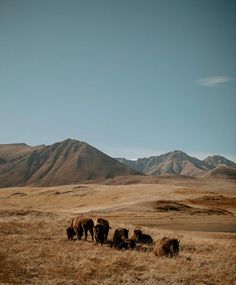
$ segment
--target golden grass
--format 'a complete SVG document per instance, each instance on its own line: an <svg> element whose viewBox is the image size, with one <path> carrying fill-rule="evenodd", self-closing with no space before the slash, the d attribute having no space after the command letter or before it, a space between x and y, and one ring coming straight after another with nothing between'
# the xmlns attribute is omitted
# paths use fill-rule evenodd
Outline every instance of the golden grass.
<svg viewBox="0 0 236 285"><path fill-rule="evenodd" d="M95 245L89 235L89 241L67 241L65 235L66 222L60 217L34 217L29 214L26 221L21 221L19 216L5 222L1 222L0 238L1 242L0 257L0 281L4 284L102 284L106 285L111 284L235 284L236 272L236 242L235 237L228 234L214 234L210 235L198 233L179 232L178 234L165 230L143 227L144 231L152 235L155 239L165 236L178 237L181 242L180 256L173 258L157 257L151 252L129 251L118 251L106 246ZM112 224L113 231L119 224ZM130 231L135 227L129 226Z"/></svg>
<svg viewBox="0 0 236 285"><path fill-rule="evenodd" d="M144 285L181 284L189 285L202 284L236 284L236 234L232 227L235 223L235 208L229 196L222 200L225 210L229 206L232 215L191 215L186 212L177 213L169 212L165 213L149 211L146 207L141 207L136 201L144 203L151 200L163 199L165 195L175 201L180 201L186 199L200 199L215 189L203 185L207 192L196 190L196 184L186 187L179 185L165 185L166 181L163 185L143 185L104 186L100 185L55 187L49 188L26 188L0 189L0 284L70 284L89 285L140 284ZM94 218L100 216L108 218L112 228L109 234L110 239L116 227L123 226L129 229L129 236L137 225L146 233L152 236L156 240L166 236L180 239L180 255L174 258L158 257L151 252L135 251L117 251L106 245L97 245L92 242L90 235L88 241L67 241L65 231L71 218L75 216L77 211L83 209L82 204L93 211L89 214ZM216 232L229 224L233 233ZM204 232L197 232L196 227L205 224ZM185 223L187 231L179 231L181 223ZM186 190L190 189L191 194L183 195ZM204 198L204 207L208 206ZM180 194L174 193L179 190ZM120 204L121 208L116 206Z"/></svg>

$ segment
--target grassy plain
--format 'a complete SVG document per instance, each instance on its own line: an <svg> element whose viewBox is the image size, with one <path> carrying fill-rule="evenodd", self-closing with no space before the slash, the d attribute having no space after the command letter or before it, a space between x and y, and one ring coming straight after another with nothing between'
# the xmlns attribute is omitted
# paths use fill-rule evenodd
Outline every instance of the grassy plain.
<svg viewBox="0 0 236 285"><path fill-rule="evenodd" d="M236 284L236 181L230 180L213 180L205 179L140 177L136 176L109 180L102 184L89 184L69 185L57 187L26 187L4 188L0 189L0 284L76 284L87 285L140 284ZM157 240L165 236L180 238L180 255L175 258L156 257L151 251L146 252L138 251L118 251L106 246L98 246L92 242L90 236L88 241L67 241L65 231L71 219L78 215L87 215L93 218L104 217L109 220L112 228L109 234L110 238L117 227L123 226L129 229L129 236L137 226Z"/></svg>

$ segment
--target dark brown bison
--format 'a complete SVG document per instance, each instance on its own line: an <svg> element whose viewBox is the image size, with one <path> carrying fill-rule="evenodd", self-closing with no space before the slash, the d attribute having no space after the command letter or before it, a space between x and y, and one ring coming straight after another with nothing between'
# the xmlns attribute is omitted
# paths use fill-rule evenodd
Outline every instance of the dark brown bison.
<svg viewBox="0 0 236 285"><path fill-rule="evenodd" d="M119 228L114 231L113 239L112 244L114 248L121 250L122 249L134 249L136 246L135 242L133 240L129 240L128 237L128 230L124 228Z"/></svg>
<svg viewBox="0 0 236 285"><path fill-rule="evenodd" d="M96 222L95 229L95 237L97 242L106 243L107 243L107 240L110 227L109 223L106 219L100 218L98 218Z"/></svg>
<svg viewBox="0 0 236 285"><path fill-rule="evenodd" d="M135 241L136 243L151 244L153 243L153 240L151 236L146 234L143 234L141 230L140 229L136 229L135 228L134 233L131 239Z"/></svg>
<svg viewBox="0 0 236 285"><path fill-rule="evenodd" d="M172 257L178 255L179 251L179 245L180 241L176 239L172 239L165 237L164 236L161 240L157 241L153 251L154 251L154 254L158 256L165 256Z"/></svg>
<svg viewBox="0 0 236 285"><path fill-rule="evenodd" d="M105 229L103 225L99 224L98 224L94 226L95 236L96 243L99 243L100 242L102 246L104 244L105 240Z"/></svg>
<svg viewBox="0 0 236 285"><path fill-rule="evenodd" d="M92 239L93 242L94 240L93 232L94 224L93 220L89 218L84 218L78 217L73 219L72 220L71 225L68 229L67 227L67 235L68 239L74 239L72 238L76 235L78 240L81 240L81 237L83 236L83 232L85 235L85 241L87 240L88 232L89 231L91 235Z"/></svg>
<svg viewBox="0 0 236 285"><path fill-rule="evenodd" d="M76 235L76 233L73 228L69 227L67 229L67 236L68 240L73 240L75 235Z"/></svg>

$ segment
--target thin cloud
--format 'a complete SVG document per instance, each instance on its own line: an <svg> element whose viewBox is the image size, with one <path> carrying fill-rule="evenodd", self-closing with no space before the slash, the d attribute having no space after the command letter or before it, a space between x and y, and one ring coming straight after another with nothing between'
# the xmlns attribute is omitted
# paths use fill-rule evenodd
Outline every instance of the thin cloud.
<svg viewBox="0 0 236 285"><path fill-rule="evenodd" d="M214 77L210 77L202 79L197 80L196 82L200 85L208 87L213 87L218 86L226 82L228 82L234 80L234 78L226 76L212 76Z"/></svg>

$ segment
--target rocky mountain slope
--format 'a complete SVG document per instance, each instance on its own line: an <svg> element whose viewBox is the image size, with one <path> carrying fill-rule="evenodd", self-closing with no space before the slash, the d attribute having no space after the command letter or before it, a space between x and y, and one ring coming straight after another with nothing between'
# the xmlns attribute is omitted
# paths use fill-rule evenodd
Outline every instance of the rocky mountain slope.
<svg viewBox="0 0 236 285"><path fill-rule="evenodd" d="M225 178L236 179L236 167L229 167L221 165L211 170L205 174L204 175L203 177L208 178Z"/></svg>
<svg viewBox="0 0 236 285"><path fill-rule="evenodd" d="M236 164L233 162L223 157L218 155L213 155L215 156L210 156L208 157L204 160L203 160L209 167L210 168L214 169L215 168L220 166L231 167L236 167Z"/></svg>
<svg viewBox="0 0 236 285"><path fill-rule="evenodd" d="M73 184L86 181L110 178L117 176L130 175L138 173L143 173L149 175L178 175L196 177L235 177L236 164L233 162L221 156L212 156L202 160L192 157L181 151L174 151L158 156L153 156L149 158L141 158L134 161L122 158L114 159L110 157L86 143L70 139L50 145L41 145L34 147L22 143L16 144L5 144L0 145L0 187L25 186L25 185L40 186L50 186L68 184Z"/></svg>
<svg viewBox="0 0 236 285"><path fill-rule="evenodd" d="M108 178L121 175L128 175L133 174L136 172L123 164L101 152L95 148L84 142L68 139L68 140L50 145L46 146L45 145L34 147L29 146L25 144L20 144L0 145L0 187L19 186L28 185L49 186L78 183L79 182L88 180Z"/></svg>
<svg viewBox="0 0 236 285"><path fill-rule="evenodd" d="M221 156L213 156L209 157L204 160L200 160L194 157L190 156L185 153L181 151L176 150L159 156L153 156L149 158L141 158L134 161L121 158L117 158L117 160L125 164L131 168L149 175L180 175L196 177L202 176L214 169L221 166L233 168L236 168L236 164L233 162Z"/></svg>

